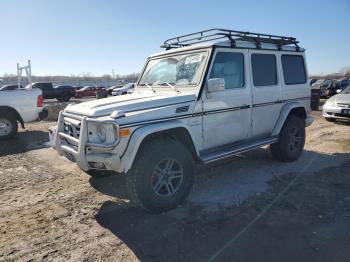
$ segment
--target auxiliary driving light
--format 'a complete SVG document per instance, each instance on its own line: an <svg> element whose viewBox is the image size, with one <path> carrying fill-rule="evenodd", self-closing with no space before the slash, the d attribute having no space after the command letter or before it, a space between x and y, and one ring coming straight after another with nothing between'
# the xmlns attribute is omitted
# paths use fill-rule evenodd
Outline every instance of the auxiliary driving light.
<svg viewBox="0 0 350 262"><path fill-rule="evenodd" d="M104 163L100 162L88 162L91 167L95 169L106 169L106 165L105 167Z"/></svg>

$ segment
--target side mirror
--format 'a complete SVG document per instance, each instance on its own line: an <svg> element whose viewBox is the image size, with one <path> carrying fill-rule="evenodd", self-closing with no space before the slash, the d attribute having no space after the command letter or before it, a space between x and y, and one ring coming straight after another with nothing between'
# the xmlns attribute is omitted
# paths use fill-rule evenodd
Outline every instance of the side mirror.
<svg viewBox="0 0 350 262"><path fill-rule="evenodd" d="M336 92L338 94L342 92L342 90L341 89L337 89Z"/></svg>
<svg viewBox="0 0 350 262"><path fill-rule="evenodd" d="M208 92L216 92L223 91L225 88L225 80L222 78L213 78L208 80L207 85Z"/></svg>

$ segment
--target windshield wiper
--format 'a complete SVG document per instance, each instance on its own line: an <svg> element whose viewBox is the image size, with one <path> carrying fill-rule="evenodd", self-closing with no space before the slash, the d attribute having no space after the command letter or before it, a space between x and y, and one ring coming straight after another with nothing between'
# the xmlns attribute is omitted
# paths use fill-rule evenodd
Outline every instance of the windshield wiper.
<svg viewBox="0 0 350 262"><path fill-rule="evenodd" d="M153 93L156 93L156 91L151 87L152 86L147 83L141 83L143 84L139 84L139 86L146 86L150 89L151 89Z"/></svg>
<svg viewBox="0 0 350 262"><path fill-rule="evenodd" d="M164 82L158 85L166 85L172 88L175 92L180 93L180 91L172 84L174 83Z"/></svg>

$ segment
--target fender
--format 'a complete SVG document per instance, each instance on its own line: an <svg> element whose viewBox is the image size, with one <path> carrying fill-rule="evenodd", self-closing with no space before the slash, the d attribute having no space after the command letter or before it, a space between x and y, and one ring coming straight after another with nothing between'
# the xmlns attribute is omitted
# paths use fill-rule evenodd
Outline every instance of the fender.
<svg viewBox="0 0 350 262"><path fill-rule="evenodd" d="M272 131L272 136L278 136L288 116L291 111L292 110L296 108L302 108L305 112L305 116L307 116L307 109L306 109L304 104L297 102L289 102L284 105L281 111L278 119Z"/></svg>
<svg viewBox="0 0 350 262"><path fill-rule="evenodd" d="M154 124L140 127L135 130L132 134L127 147L123 154L121 158L120 166L118 172L122 172L126 173L131 167L133 163L140 146L146 137L152 134L157 132L169 130L177 128L182 128L186 129L193 143L194 140L191 134L188 130L186 125L182 122L178 120L173 120L165 123ZM197 155L199 155L198 149L195 147ZM195 143L192 144L195 145Z"/></svg>
<svg viewBox="0 0 350 262"><path fill-rule="evenodd" d="M7 106L0 106L0 111L8 111L12 112L15 116L18 122L19 121L21 125L21 126L24 130L24 127L25 129L24 122L21 116L15 108Z"/></svg>

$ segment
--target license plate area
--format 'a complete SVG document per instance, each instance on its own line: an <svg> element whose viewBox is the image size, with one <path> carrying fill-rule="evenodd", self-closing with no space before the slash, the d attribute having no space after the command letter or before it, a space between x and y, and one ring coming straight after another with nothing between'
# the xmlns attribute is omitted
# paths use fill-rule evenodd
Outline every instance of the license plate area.
<svg viewBox="0 0 350 262"><path fill-rule="evenodd" d="M350 109L342 109L341 114L348 116L350 116Z"/></svg>

